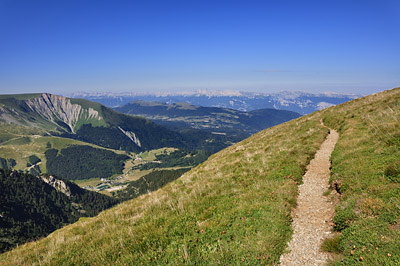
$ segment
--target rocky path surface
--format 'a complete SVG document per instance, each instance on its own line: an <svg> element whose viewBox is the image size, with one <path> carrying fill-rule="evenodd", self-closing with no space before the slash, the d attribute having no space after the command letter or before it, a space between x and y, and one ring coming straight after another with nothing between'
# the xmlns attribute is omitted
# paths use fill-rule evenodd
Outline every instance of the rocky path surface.
<svg viewBox="0 0 400 266"><path fill-rule="evenodd" d="M314 159L311 161L303 178L303 184L299 186L299 194L297 200L297 206L292 213L293 219L293 237L288 246L290 252L282 255L280 259L281 265L300 265L304 266L311 265L325 265L328 258L327 254L320 251L320 247L323 240L331 235L332 219L334 211L334 203L322 194L329 188L330 168L330 156L340 135L334 130L330 130L330 133L317 152Z"/></svg>

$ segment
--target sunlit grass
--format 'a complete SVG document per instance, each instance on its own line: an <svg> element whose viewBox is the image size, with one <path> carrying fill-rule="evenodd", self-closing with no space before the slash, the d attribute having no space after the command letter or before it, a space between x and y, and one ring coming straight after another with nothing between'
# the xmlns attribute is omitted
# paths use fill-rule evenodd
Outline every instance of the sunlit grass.
<svg viewBox="0 0 400 266"><path fill-rule="evenodd" d="M340 184L341 202L337 207L334 219L337 223L335 228L342 233L339 244L340 249L344 258L338 260L335 265L400 265L400 235L399 231L400 221L400 183L392 176L387 176L388 171L396 162L400 162L400 88L382 93L329 109L326 113L325 122L340 130L341 136L332 155L332 180Z"/></svg>
<svg viewBox="0 0 400 266"><path fill-rule="evenodd" d="M312 158L327 134L328 129L319 124L319 114L315 114L314 119L302 118L259 133L210 157L207 161L161 189L120 205L102 213L97 217L80 221L54 233L46 239L20 247L2 256L11 264L34 264L49 265L105 265L144 264L165 265L264 264L278 263L280 255L285 249L292 232L290 210L294 207L297 187L308 163Z"/></svg>

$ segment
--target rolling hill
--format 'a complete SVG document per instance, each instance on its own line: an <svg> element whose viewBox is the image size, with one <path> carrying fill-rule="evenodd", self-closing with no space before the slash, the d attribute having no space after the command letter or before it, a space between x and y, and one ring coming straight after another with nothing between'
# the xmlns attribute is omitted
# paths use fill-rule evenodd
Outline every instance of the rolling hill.
<svg viewBox="0 0 400 266"><path fill-rule="evenodd" d="M260 132L211 156L208 160L159 190L123 203L92 218L84 218L55 232L44 239L23 245L9 252L0 255L0 260L6 265L204 265L233 265L278 264L280 256L285 250L292 233L291 224L291 210L296 204L297 187L308 164L329 132L328 127L336 129L340 136L331 158L332 164L331 187L341 195L333 219L337 233L336 239L326 240L328 250L334 252L332 265L400 265L399 198L400 156L400 88L398 88L355 100L302 117ZM328 201L332 194L327 190Z"/></svg>

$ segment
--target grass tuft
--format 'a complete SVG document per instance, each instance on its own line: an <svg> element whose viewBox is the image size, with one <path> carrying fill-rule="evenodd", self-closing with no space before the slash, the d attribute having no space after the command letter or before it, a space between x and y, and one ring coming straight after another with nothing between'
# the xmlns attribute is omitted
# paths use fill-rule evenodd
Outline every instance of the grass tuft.
<svg viewBox="0 0 400 266"><path fill-rule="evenodd" d="M340 240L341 236L342 235L338 234L334 236L335 237L325 239L322 244L321 247L322 251L326 252L335 253L339 253L341 252L340 245Z"/></svg>

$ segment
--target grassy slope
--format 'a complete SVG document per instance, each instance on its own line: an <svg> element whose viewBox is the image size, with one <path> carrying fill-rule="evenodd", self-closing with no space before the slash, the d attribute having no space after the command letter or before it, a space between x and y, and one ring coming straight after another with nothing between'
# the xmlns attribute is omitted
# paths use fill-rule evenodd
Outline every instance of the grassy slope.
<svg viewBox="0 0 400 266"><path fill-rule="evenodd" d="M187 263L192 264L237 264L245 262L253 264L262 259L265 263L277 263L291 234L289 210L294 206L296 191L295 180L300 180L306 166L327 134L327 129L320 125L317 113L312 120L306 117L264 131L213 156L205 163L197 167L176 181L157 191L122 204L91 219L86 219L65 228L40 241L22 246L9 253L2 255L1 259L11 264L32 264L37 263L59 265L78 264L104 265L109 263L116 265L146 263L180 265ZM294 178L284 178L290 174Z"/></svg>
<svg viewBox="0 0 400 266"><path fill-rule="evenodd" d="M341 202L337 208L335 218L337 229L342 231L338 249L343 257L343 262L337 262L338 265L400 265L400 183L400 88L361 99L329 109L326 113L325 123L339 130L341 136L332 155L332 181L340 185L340 189L342 193ZM397 165L397 182L393 176L388 176L388 169L392 168Z"/></svg>
<svg viewBox="0 0 400 266"><path fill-rule="evenodd" d="M8 253L0 255L0 260L9 265L72 265L125 265L138 264L169 265L196 264L200 265L229 264L253 265L257 263L268 264L277 263L291 235L290 220L290 210L294 205L296 193L296 182L300 180L305 167L326 136L328 130L319 124L320 118L329 126L339 129L341 136L333 154L332 179L341 185L342 199L335 216L335 221L344 228L339 243L339 249L343 256L344 264L349 265L364 262L368 265L394 265L400 260L394 250L399 250L399 184L389 180L384 174L390 165L399 160L399 106L400 88L319 112L263 131L210 157L207 161L160 190L125 203L104 212L95 218L83 219L56 232L42 240L24 245Z"/></svg>
<svg viewBox="0 0 400 266"><path fill-rule="evenodd" d="M71 104L77 104L82 106L82 108L87 109L91 108L99 112L100 115L102 115L101 112L101 106L103 106L99 103L90 101L84 99L72 98L66 98L69 99L71 102Z"/></svg>

